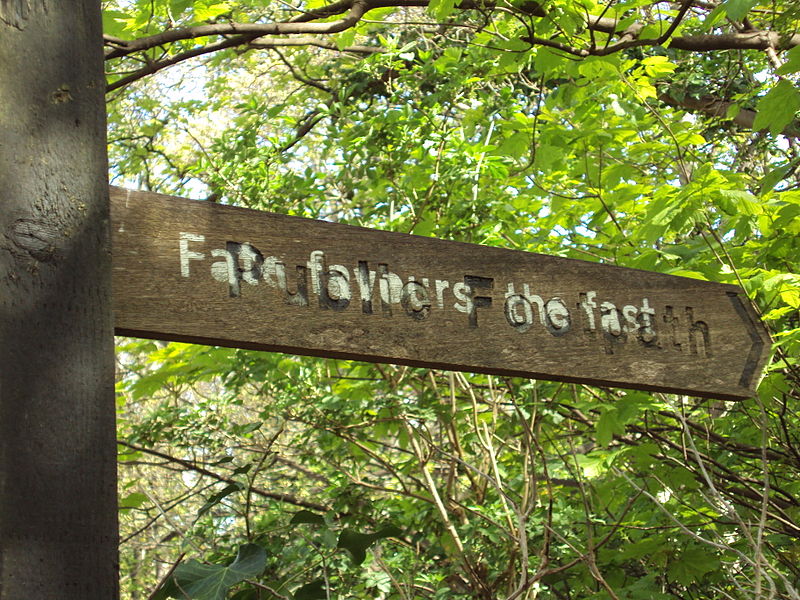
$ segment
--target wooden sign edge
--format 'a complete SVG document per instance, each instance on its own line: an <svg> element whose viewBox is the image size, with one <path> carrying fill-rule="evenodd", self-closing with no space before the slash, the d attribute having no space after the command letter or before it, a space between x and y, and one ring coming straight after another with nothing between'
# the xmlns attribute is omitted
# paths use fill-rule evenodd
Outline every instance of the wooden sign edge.
<svg viewBox="0 0 800 600"><path fill-rule="evenodd" d="M490 375L580 384L611 388L686 395L694 397L738 401L753 397L750 393L741 395L699 392L695 390L644 384L635 386L625 385L617 381L599 379L575 378L537 373L533 371L520 371L500 369L483 369L472 366L460 366L453 363L440 363L418 360L394 358L335 351L319 351L311 352L307 349L287 346L245 342L228 343L219 339L175 334L170 334L121 328L115 328L115 335L125 337L153 339L161 341L197 344L216 347L238 348L255 351L271 352L328 359L348 360L372 363L390 364L447 371L475 373Z"/></svg>

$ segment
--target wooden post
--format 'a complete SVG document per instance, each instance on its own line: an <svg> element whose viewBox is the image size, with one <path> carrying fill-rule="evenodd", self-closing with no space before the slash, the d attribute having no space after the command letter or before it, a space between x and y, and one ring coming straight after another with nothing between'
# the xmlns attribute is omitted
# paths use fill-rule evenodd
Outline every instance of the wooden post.
<svg viewBox="0 0 800 600"><path fill-rule="evenodd" d="M100 0L1 0L0 15L0 600L112 600L118 597L115 419L107 174Z"/></svg>

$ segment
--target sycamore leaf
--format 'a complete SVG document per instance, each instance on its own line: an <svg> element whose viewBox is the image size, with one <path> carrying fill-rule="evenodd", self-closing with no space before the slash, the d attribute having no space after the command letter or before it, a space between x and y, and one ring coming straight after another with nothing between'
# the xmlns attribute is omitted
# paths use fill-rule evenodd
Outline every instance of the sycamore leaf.
<svg viewBox="0 0 800 600"><path fill-rule="evenodd" d="M714 554L712 549L694 546L685 550L678 559L671 562L668 569L669 575L683 585L687 586L699 581L705 574L719 569L720 562Z"/></svg>
<svg viewBox="0 0 800 600"><path fill-rule="evenodd" d="M753 126L755 130L768 129L775 136L794 120L796 112L800 109L800 94L793 84L786 80L780 80L759 102L757 108L758 113Z"/></svg>

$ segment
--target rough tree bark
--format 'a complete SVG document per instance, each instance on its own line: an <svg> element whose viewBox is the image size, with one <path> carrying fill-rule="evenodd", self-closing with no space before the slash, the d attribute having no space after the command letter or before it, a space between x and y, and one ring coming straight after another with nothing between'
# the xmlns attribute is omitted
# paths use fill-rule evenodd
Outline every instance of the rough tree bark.
<svg viewBox="0 0 800 600"><path fill-rule="evenodd" d="M23 598L70 600L112 600L118 597L113 333L111 310L103 61L99 0L1 0L0 5L0 343L0 600L19 600Z"/></svg>

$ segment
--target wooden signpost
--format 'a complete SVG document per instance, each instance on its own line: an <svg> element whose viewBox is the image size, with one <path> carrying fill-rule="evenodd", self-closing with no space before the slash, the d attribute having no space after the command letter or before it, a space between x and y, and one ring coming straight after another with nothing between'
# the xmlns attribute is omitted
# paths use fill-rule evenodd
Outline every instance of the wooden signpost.
<svg viewBox="0 0 800 600"><path fill-rule="evenodd" d="M71 600L119 599L114 355L111 286L111 244L108 214L108 178L101 4L99 0L0 0L0 234L0 600L46 599Z"/></svg>
<svg viewBox="0 0 800 600"><path fill-rule="evenodd" d="M336 224L122 189L112 188L113 268L115 328L122 335L504 375L511 375L738 400L752 395L769 352L769 338L739 287L581 261Z"/></svg>

